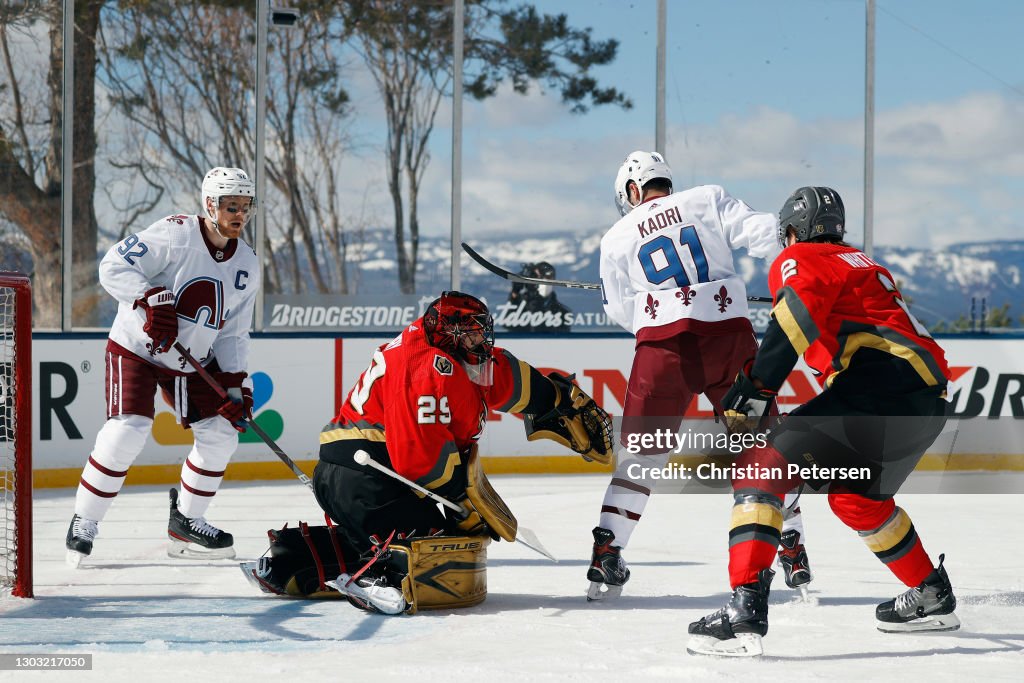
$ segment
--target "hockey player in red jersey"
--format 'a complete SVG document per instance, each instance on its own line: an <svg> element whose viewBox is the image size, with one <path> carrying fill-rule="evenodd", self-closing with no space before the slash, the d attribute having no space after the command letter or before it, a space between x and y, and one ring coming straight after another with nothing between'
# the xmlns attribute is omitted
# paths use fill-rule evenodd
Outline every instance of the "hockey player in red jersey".
<svg viewBox="0 0 1024 683"><path fill-rule="evenodd" d="M74 567L92 551L99 525L124 482L129 469L151 435L158 387L173 407L181 424L192 431L195 443L181 468L181 495L171 488L168 556L234 557L233 536L207 522L204 515L222 480L225 468L237 447L242 418L252 418L252 380L247 377L250 326L260 279L260 267L253 249L242 240L242 232L256 204L255 185L241 168L215 167L205 175L201 187L205 215L183 214L168 216L113 246L99 263L99 283L118 301L118 310L109 335L106 352L106 419L82 472L75 503L75 511L66 536L67 560ZM222 400L173 348L176 341L191 352L234 397Z"/></svg>
<svg viewBox="0 0 1024 683"><path fill-rule="evenodd" d="M722 609L691 624L688 651L701 654L745 656L761 654L761 637L767 633L768 593L774 572L769 568L780 538L782 495L800 481L827 492L831 509L909 589L876 609L878 629L887 632L956 630L955 598L940 555L938 567L933 566L906 512L895 504L893 496L945 425L948 407L944 394L950 375L942 349L908 310L888 271L859 250L843 242L846 214L839 194L827 187L802 187L787 200L780 213L779 239L787 246L771 266L769 280L774 296L772 319L755 359L744 367L721 404L727 419L740 426L758 418L802 353L825 390L782 420L769 436L767 447L748 450L737 464L729 555L732 600ZM861 480L841 480L843 468L866 468L871 475Z"/></svg>
<svg viewBox="0 0 1024 683"><path fill-rule="evenodd" d="M469 493L480 481L475 445L483 431L489 410L535 416L526 421L528 437L537 433L568 444L589 459L608 460L611 456L611 422L607 414L565 377L553 373L547 377L506 350L494 345L493 321L485 304L471 295L447 291L429 305L423 317L410 324L392 341L379 347L334 418L320 433L320 458L312 482L318 503L336 525L337 552L329 552L348 579L359 577L357 582L339 581L329 584L356 599L356 605L397 613L409 607L399 585L405 577L382 571L387 563L374 560L390 541L446 535L498 537L500 531L488 523L488 514ZM362 450L376 463L463 507L466 515L463 519L399 481L353 458ZM310 593L287 588L295 573L277 558L257 571L263 588L273 592Z"/></svg>
<svg viewBox="0 0 1024 683"><path fill-rule="evenodd" d="M756 352L756 339L748 316L746 288L734 262L733 251L744 247L752 257L770 259L779 253L775 215L756 211L717 185L705 185L674 191L670 167L659 153L636 151L628 155L618 171L614 184L616 204L622 217L601 240L600 269L607 316L635 335L637 341L623 409L623 442L633 434L665 429L675 432L695 395L704 394L716 408L742 364ZM666 465L669 454L648 450L635 457L621 455L603 498L588 574L588 600L617 597L631 574L621 554L644 511L651 494L648 480L628 475L640 465L654 469ZM790 587L805 586L812 579L802 538L803 528L796 491L790 494L784 508L786 540L778 555Z"/></svg>

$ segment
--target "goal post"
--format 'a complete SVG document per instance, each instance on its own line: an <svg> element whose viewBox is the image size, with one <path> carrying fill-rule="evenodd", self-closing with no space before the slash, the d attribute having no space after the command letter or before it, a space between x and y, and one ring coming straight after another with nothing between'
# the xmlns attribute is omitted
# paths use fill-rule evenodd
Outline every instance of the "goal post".
<svg viewBox="0 0 1024 683"><path fill-rule="evenodd" d="M8 590L15 596L33 598L32 563L32 418L31 410L32 377L31 336L32 306L31 285L28 276L0 271L0 590Z"/></svg>

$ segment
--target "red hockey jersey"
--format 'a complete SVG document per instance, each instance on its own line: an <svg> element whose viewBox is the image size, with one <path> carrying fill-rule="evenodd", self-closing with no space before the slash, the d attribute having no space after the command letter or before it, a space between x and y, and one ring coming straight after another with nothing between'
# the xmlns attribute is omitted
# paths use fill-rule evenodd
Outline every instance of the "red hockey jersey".
<svg viewBox="0 0 1024 683"><path fill-rule="evenodd" d="M787 247L772 264L769 275L769 284L774 296L773 316L798 354L803 354L808 365L818 373L822 386L830 386L839 374L857 365L855 356L860 349L872 349L902 360L897 366L909 368L908 374L916 373L927 386L946 385L950 375L943 350L908 309L887 270L856 248L836 244L803 242ZM877 357L877 354L866 354L860 358Z"/></svg>
<svg viewBox="0 0 1024 683"><path fill-rule="evenodd" d="M530 366L503 349L495 347L491 385L485 387L473 381L460 363L444 351L428 344L420 318L407 327L399 336L375 350L371 362L348 395L337 417L321 434L321 444L342 440L359 439L385 443L391 465L396 472L432 489L442 486L451 479L453 469L462 463L462 455L481 436L489 408L504 412L521 412L530 400Z"/></svg>

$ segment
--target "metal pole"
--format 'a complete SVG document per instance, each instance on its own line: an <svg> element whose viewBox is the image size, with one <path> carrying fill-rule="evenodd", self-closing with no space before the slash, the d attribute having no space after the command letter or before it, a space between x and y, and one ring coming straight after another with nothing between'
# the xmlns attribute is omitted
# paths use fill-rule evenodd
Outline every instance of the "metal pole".
<svg viewBox="0 0 1024 683"><path fill-rule="evenodd" d="M61 330L66 332L72 330L73 298L73 260L72 256L73 240L73 144L74 98L73 94L75 29L74 22L74 0L63 0L63 59L62 148L61 205L62 209L61 252L62 289L61 304Z"/></svg>
<svg viewBox="0 0 1024 683"><path fill-rule="evenodd" d="M657 36L656 59L656 110L655 133L655 151L665 156L666 123L666 42L667 0L657 0Z"/></svg>
<svg viewBox="0 0 1024 683"><path fill-rule="evenodd" d="M866 34L865 61L864 166L864 253L873 256L873 217L874 133L875 105L874 101L875 79L875 0L866 0Z"/></svg>
<svg viewBox="0 0 1024 683"><path fill-rule="evenodd" d="M264 268L265 251L266 217L265 128L267 88L267 60L269 13L270 0L259 0L257 4L257 38L256 55L257 59L255 88L256 94L256 137L255 162L255 178L257 202L254 231L254 247L260 269ZM256 292L254 330L261 331L264 325L264 287L260 287Z"/></svg>
<svg viewBox="0 0 1024 683"><path fill-rule="evenodd" d="M459 290L461 283L460 261L461 253L458 246L462 242L461 228L462 150L462 123L464 0L454 0L453 13L453 99L452 122L452 179L451 202L451 254L450 281L452 290Z"/></svg>

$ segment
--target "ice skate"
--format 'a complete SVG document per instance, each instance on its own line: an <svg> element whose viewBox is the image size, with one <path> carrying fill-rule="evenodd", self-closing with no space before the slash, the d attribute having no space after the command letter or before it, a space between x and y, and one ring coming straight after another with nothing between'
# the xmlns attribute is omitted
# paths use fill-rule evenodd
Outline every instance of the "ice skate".
<svg viewBox="0 0 1024 683"><path fill-rule="evenodd" d="M876 611L877 627L879 631L890 633L941 631L957 630L961 623L955 614L956 602L949 579L943 566L944 555L939 555L939 564L919 586L910 589L893 599L877 606Z"/></svg>
<svg viewBox="0 0 1024 683"><path fill-rule="evenodd" d="M285 594L285 588L276 584L272 577L271 566L272 558L266 557L262 557L257 560L242 562L240 564L240 568L243 574L249 582L258 587L262 592L270 594L281 595Z"/></svg>
<svg viewBox="0 0 1024 683"><path fill-rule="evenodd" d="M763 569L758 575L758 581L737 587L729 603L721 609L690 624L687 631L691 634L686 651L691 654L736 657L754 657L763 654L761 639L768 631L768 599L771 581L775 573L770 569Z"/></svg>
<svg viewBox="0 0 1024 683"><path fill-rule="evenodd" d="M178 495L176 488L172 488L169 493L170 497L170 514L168 528L168 535L170 542L167 552L169 557L180 558L230 559L235 557L232 535L217 528L207 522L204 517L186 518L178 509L177 503Z"/></svg>
<svg viewBox="0 0 1024 683"><path fill-rule="evenodd" d="M800 532L791 528L782 534L778 555L778 563L783 568L785 582L788 587L799 590L803 600L807 602L811 601L808 591L808 585L813 578L804 544L800 542Z"/></svg>
<svg viewBox="0 0 1024 683"><path fill-rule="evenodd" d="M630 572L624 560L621 556L621 547L611 545L615 537L610 530L599 527L595 527L592 531L594 538L594 544L591 564L586 577L591 582L587 592L588 601L611 599L618 597L621 593L624 584L629 580Z"/></svg>
<svg viewBox="0 0 1024 683"><path fill-rule="evenodd" d="M98 521L82 518L78 514L74 514L69 527L66 538L66 563L72 568L78 568L83 558L91 554L94 540L98 534Z"/></svg>
<svg viewBox="0 0 1024 683"><path fill-rule="evenodd" d="M392 615L400 614L406 610L408 606L401 589L390 585L384 577L373 577L364 575L352 582L350 574L342 573L335 580L325 582L327 586L336 590L349 598L350 602L357 607L369 611Z"/></svg>

